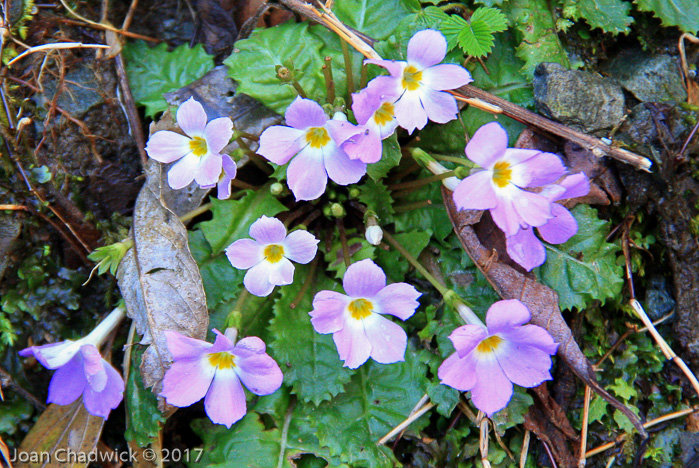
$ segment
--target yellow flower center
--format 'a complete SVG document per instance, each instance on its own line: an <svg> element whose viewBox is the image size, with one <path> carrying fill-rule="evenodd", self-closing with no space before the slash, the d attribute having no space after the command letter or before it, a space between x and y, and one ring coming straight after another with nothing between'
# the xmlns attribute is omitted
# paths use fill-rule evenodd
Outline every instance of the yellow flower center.
<svg viewBox="0 0 699 468"><path fill-rule="evenodd" d="M413 91L417 90L420 86L420 82L422 78L422 72L412 65L408 65L405 69L403 73L402 84L403 88L409 91Z"/></svg>
<svg viewBox="0 0 699 468"><path fill-rule="evenodd" d="M388 102L384 102L378 110L376 110L373 117L376 124L382 126L390 122L393 118L395 114L395 109L393 104Z"/></svg>
<svg viewBox="0 0 699 468"><path fill-rule="evenodd" d="M496 335L484 339L477 347L477 350L482 353L491 353L495 351L503 340L503 339Z"/></svg>
<svg viewBox="0 0 699 468"><path fill-rule="evenodd" d="M326 129L321 127L313 127L307 130L305 138L307 143L313 148L319 148L323 147L329 143L331 139Z"/></svg>
<svg viewBox="0 0 699 468"><path fill-rule="evenodd" d="M266 246L263 253L267 261L271 263L277 263L282 259L284 254L284 250L283 246L276 244L272 244L267 246Z"/></svg>
<svg viewBox="0 0 699 468"><path fill-rule="evenodd" d="M217 368L222 370L231 368L236 367L235 360L235 356L228 352L219 352L217 353L212 353L208 354L209 363Z"/></svg>
<svg viewBox="0 0 699 468"><path fill-rule="evenodd" d="M509 184L512 177L512 170L510 164L501 160L494 165L493 174L493 180L496 185L501 188L505 187Z"/></svg>
<svg viewBox="0 0 699 468"><path fill-rule="evenodd" d="M190 150L193 152L195 156L200 157L204 156L208 152L207 144L205 139L201 137L193 137L189 143Z"/></svg>
<svg viewBox="0 0 699 468"><path fill-rule="evenodd" d="M373 306L372 302L362 298L351 301L348 307L351 317L357 320L363 319L367 317L372 314L373 310Z"/></svg>

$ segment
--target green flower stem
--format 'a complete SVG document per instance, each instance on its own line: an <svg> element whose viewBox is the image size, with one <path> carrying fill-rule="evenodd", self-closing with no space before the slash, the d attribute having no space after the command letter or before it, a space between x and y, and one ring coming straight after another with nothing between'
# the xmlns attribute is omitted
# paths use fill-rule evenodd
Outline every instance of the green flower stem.
<svg viewBox="0 0 699 468"><path fill-rule="evenodd" d="M289 306L290 309L295 309L303 298L313 282L315 278L315 273L318 262L319 257L320 256L316 255L311 263L310 268L308 274L305 278L301 288L297 295L292 301Z"/></svg>
<svg viewBox="0 0 699 468"><path fill-rule="evenodd" d="M351 264L349 248L345 231L344 223L342 219L338 217L336 220L337 225L340 236L341 243L344 262L346 267L349 267Z"/></svg>
<svg viewBox="0 0 699 468"><path fill-rule="evenodd" d="M241 137L252 141L259 141L259 136L249 133L241 131L238 130L234 128L233 140L234 139L236 140Z"/></svg>
<svg viewBox="0 0 699 468"><path fill-rule="evenodd" d="M444 295L445 302L456 310L460 316L467 324L485 326L478 316L473 312L471 308L467 306L454 290L449 290L446 295Z"/></svg>
<svg viewBox="0 0 699 468"><path fill-rule="evenodd" d="M250 294L245 287L243 287L233 308L229 313L226 318L225 323L226 328L235 328L239 330L242 326L242 312L246 301L250 296Z"/></svg>
<svg viewBox="0 0 699 468"><path fill-rule="evenodd" d="M341 44L343 56L345 64L345 68L347 81L347 86L350 103L349 101L349 105L351 106L351 96L355 89L354 86L354 81L353 77L351 57L348 45L344 40L341 40Z"/></svg>
<svg viewBox="0 0 699 468"><path fill-rule="evenodd" d="M207 203L183 215L179 218L182 223L185 223L190 220L201 214L205 213L213 208L211 203Z"/></svg>
<svg viewBox="0 0 699 468"><path fill-rule="evenodd" d="M447 178L456 176L456 171L449 171L431 176L413 181L406 182L390 185L386 188L393 191L409 189L416 189L433 182L440 181Z"/></svg>
<svg viewBox="0 0 699 468"><path fill-rule="evenodd" d="M368 66L366 63L362 63L361 69L360 72L360 81L359 88L362 89L366 87L368 80L367 71L368 73Z"/></svg>
<svg viewBox="0 0 699 468"><path fill-rule="evenodd" d="M465 158L451 156L445 155L431 154L432 157L437 160L456 163L469 167L474 167L474 164L469 160Z"/></svg>
<svg viewBox="0 0 699 468"><path fill-rule="evenodd" d="M409 263L429 281L439 292L445 298L450 291L434 277L430 272L397 241L394 237L384 230L383 234L386 241L403 255Z"/></svg>
<svg viewBox="0 0 699 468"><path fill-rule="evenodd" d="M328 56L324 58L325 63L322 67L323 72L325 80L326 88L326 99L327 103L332 105L335 100L335 84L333 79L332 68L332 58Z"/></svg>
<svg viewBox="0 0 699 468"><path fill-rule="evenodd" d="M424 200L412 203L405 204L396 206L394 208L394 213L401 213L410 211L427 207L433 204L432 200Z"/></svg>

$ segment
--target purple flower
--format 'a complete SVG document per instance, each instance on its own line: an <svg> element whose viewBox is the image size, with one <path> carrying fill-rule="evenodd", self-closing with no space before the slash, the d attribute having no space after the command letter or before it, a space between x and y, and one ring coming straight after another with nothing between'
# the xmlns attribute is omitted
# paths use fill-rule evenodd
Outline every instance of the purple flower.
<svg viewBox="0 0 699 468"><path fill-rule="evenodd" d="M542 195L523 190L522 187L537 187L552 183L565 174L566 170L558 156L536 150L508 148L507 132L500 124L493 122L479 128L467 145L465 151L468 158L483 168L462 181L453 193L454 202L459 209L483 210L489 209L495 223L505 232L506 236L513 236L522 228L544 225L553 215L551 211L551 201Z"/></svg>
<svg viewBox="0 0 699 468"><path fill-rule="evenodd" d="M165 331L167 345L174 361L164 376L162 395L171 406L184 407L191 405L205 397L205 410L212 422L229 427L246 415L246 398L241 382L248 390L257 395L268 395L279 389L283 379L282 372L276 362L266 353L265 343L257 337L246 337L234 344L236 329L227 329L225 335L216 330L217 337L213 344L186 336L174 331Z"/></svg>
<svg viewBox="0 0 699 468"><path fill-rule="evenodd" d="M222 171L219 177L218 183L200 187L203 188L212 188L215 184L217 187L217 198L220 200L224 200L230 198L231 194L231 188L232 180L236 177L237 171L237 166L234 160L228 155L224 154L222 157Z"/></svg>
<svg viewBox="0 0 699 468"><path fill-rule="evenodd" d="M32 355L45 367L49 369L57 369L50 382L47 402L62 405L70 405L82 395L85 408L91 415L107 418L111 410L116 408L122 400L125 387L122 377L110 364L102 358L97 348L86 338L76 341L66 341L40 346L33 346L22 350L18 353L24 357Z"/></svg>
<svg viewBox="0 0 699 468"><path fill-rule="evenodd" d="M178 108L176 116L178 125L187 136L170 131L158 131L150 137L145 149L150 157L162 163L169 163L177 160L181 160L171 167L168 173L168 184L174 189L184 188L194 180L202 187L215 185L219 180L222 169L222 156L220 152L229 142L233 133L233 125L231 119L227 117L215 119L207 123L207 115L200 103L190 98Z"/></svg>
<svg viewBox="0 0 699 468"><path fill-rule="evenodd" d="M438 376L442 383L464 392L471 391L471 397L475 406L489 417L506 406L513 393L513 383L523 387L530 388L552 378L549 372L552 363L550 356L556 353L558 345L544 328L534 325L523 325L531 319L530 313L526 306L518 300L501 300L489 307L486 318L486 327L479 325L465 325L456 329L449 337L457 351L443 362L438 371Z"/></svg>
<svg viewBox="0 0 699 468"><path fill-rule="evenodd" d="M358 182L366 172L366 164L359 160L351 160L340 145L351 136L360 132L359 128L342 119L343 115L329 119L320 105L311 100L297 97L286 110L285 117L288 126L273 126L266 129L260 137L260 145L258 153L277 165L284 165L294 156L287 170L287 178L289 186L297 200L313 200L318 198L324 193L328 177L339 185L346 185Z"/></svg>
<svg viewBox="0 0 699 468"><path fill-rule="evenodd" d="M458 88L472 81L471 75L463 67L452 64L440 64L447 52L447 41L441 33L435 30L427 29L416 33L409 41L407 51L407 61L378 60L372 59L364 61L386 68L391 76L380 76L371 81L370 86L385 90L385 94L399 96L395 106L395 114L399 125L411 133L416 129L422 129L426 124L428 119L438 123L445 123L456 118L458 110L455 98L451 95L442 91Z"/></svg>
<svg viewBox="0 0 699 468"><path fill-rule="evenodd" d="M249 232L252 239L241 239L236 241L226 249L226 254L233 267L240 269L249 269L244 278L244 284L247 290L254 295L262 297L270 294L275 285L286 285L292 283L295 268L290 260L303 264L309 263L316 256L318 240L311 234L304 230L296 230L288 235L285 227L281 221L263 215L251 225Z"/></svg>
<svg viewBox="0 0 699 468"><path fill-rule="evenodd" d="M555 202L559 200L578 197L585 195L589 192L589 181L585 173L579 173L567 177L558 184L547 185L540 194L552 202L551 207L552 217L543 225L536 228L544 240L552 244L560 244L568 241L578 230L577 222L571 213L563 206ZM516 234L506 238L507 251L511 258L528 271L543 264L546 258L546 249L533 232L533 228L521 228Z"/></svg>
<svg viewBox="0 0 699 468"><path fill-rule="evenodd" d="M357 93L353 94L352 108L354 115L363 131L349 138L341 146L351 159L358 159L366 163L375 163L381 159L382 149L381 140L385 139L392 135L398 125L395 115L395 102L399 95L387 94L380 87L370 86Z"/></svg>
<svg viewBox="0 0 699 468"><path fill-rule="evenodd" d="M332 333L341 360L345 361L345 366L354 369L366 362L369 357L380 363L385 364L403 361L407 343L406 332L399 326L381 315L388 314L405 320L412 316L418 306L417 298L421 295L414 287L405 283L396 283L386 286L386 275L373 261L367 259L352 264L347 270L343 279L343 287L348 295L328 290L319 291L314 298L311 322L316 332L323 334Z"/></svg>

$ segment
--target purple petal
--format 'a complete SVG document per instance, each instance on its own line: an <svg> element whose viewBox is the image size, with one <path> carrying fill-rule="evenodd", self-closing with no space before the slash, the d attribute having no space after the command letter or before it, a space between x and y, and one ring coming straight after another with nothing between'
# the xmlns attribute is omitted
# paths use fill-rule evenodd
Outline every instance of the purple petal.
<svg viewBox="0 0 699 468"><path fill-rule="evenodd" d="M327 174L322 154L307 147L296 156L289 165L287 169L287 178L288 184L297 201L304 200L314 200L320 197L324 193L327 183Z"/></svg>
<svg viewBox="0 0 699 468"><path fill-rule="evenodd" d="M230 352L234 348L234 344L230 336L222 333L218 329L213 329L216 336L215 340L213 344L209 350L209 353L226 352ZM225 330L228 331L229 329Z"/></svg>
<svg viewBox="0 0 699 468"><path fill-rule="evenodd" d="M556 353L558 348L558 344L554 340L547 330L538 326L529 324L517 327L508 331L504 331L499 335L509 342L533 347L552 355Z"/></svg>
<svg viewBox="0 0 699 468"><path fill-rule="evenodd" d="M340 359L344 361L344 366L354 370L367 361L370 356L371 350L371 344L366 335L364 329L363 324L359 321L353 319L347 321L342 329L333 334L333 338L338 350Z"/></svg>
<svg viewBox="0 0 699 468"><path fill-rule="evenodd" d="M495 223L505 234L508 237L515 235L521 229L521 219L514 207L511 197L504 197L495 192L498 197L497 205L489 210L492 218Z"/></svg>
<svg viewBox="0 0 699 468"><path fill-rule="evenodd" d="M529 309L520 301L516 299L502 300L495 303L488 309L486 316L486 323L489 335L506 332L527 322L531 319L531 315Z"/></svg>
<svg viewBox="0 0 699 468"><path fill-rule="evenodd" d="M512 166L516 166L527 162L537 156L544 153L540 151L535 149L507 148L503 155L502 160L508 163ZM517 169L513 167L513 176L519 175L516 173Z"/></svg>
<svg viewBox="0 0 699 468"><path fill-rule="evenodd" d="M107 377L105 386L102 391L96 391L90 387L86 387L83 397L83 402L86 409L92 415L105 418L108 418L110 411L117 408L122 400L125 387L124 382L121 376L109 363L103 361L104 370Z"/></svg>
<svg viewBox="0 0 699 468"><path fill-rule="evenodd" d="M104 364L108 364L102 358L101 354L94 345L83 345L80 349L83 361L83 371L90 388L96 392L100 392L104 389L107 382L107 374L105 371Z"/></svg>
<svg viewBox="0 0 699 468"><path fill-rule="evenodd" d="M512 201L514 208L522 221L531 226L540 226L546 223L551 217L551 203L545 198L537 194L517 189L519 193Z"/></svg>
<svg viewBox="0 0 699 468"><path fill-rule="evenodd" d="M372 87L366 87L358 93L352 94L352 110L359 125L364 125L374 115L375 111L379 109L382 103L380 89L374 86Z"/></svg>
<svg viewBox="0 0 699 468"><path fill-rule="evenodd" d="M549 371L552 364L551 359L549 354L537 348L525 345L509 342L508 341L501 353L499 347L496 354L499 364L507 378L512 382L520 386L527 388L531 388L540 384L544 381L552 379Z"/></svg>
<svg viewBox="0 0 699 468"><path fill-rule="evenodd" d="M363 132L363 127L357 126L346 121L335 119L328 121L325 127L333 140L338 147L349 138Z"/></svg>
<svg viewBox="0 0 699 468"><path fill-rule="evenodd" d="M163 163L169 163L179 159L191 152L190 143L191 139L181 134L170 131L163 130L155 133L150 137L146 145L145 150L150 158Z"/></svg>
<svg viewBox="0 0 699 468"><path fill-rule="evenodd" d="M547 223L537 228L539 233L543 239L552 244L559 244L567 242L571 237L577 233L578 227L576 219L573 216L566 208L554 202L551 206L551 211L553 218L549 219Z"/></svg>
<svg viewBox="0 0 699 468"><path fill-rule="evenodd" d="M350 301L348 296L333 291L323 290L316 294L313 301L313 310L308 314L312 317L311 322L315 331L322 334L335 333L345 326L344 311Z"/></svg>
<svg viewBox="0 0 699 468"><path fill-rule="evenodd" d="M226 255L233 267L240 269L248 269L258 264L264 260L263 247L257 242L251 239L241 239L236 241L228 247L226 249Z"/></svg>
<svg viewBox="0 0 699 468"><path fill-rule="evenodd" d="M459 357L458 353L454 353L444 360L438 371L438 375L441 384L447 385L458 390L466 392L471 390L477 384L476 363L473 353L461 358Z"/></svg>
<svg viewBox="0 0 699 468"><path fill-rule="evenodd" d="M378 314L372 314L363 320L365 333L371 345L370 357L376 361L383 364L387 364L404 361L405 352L407 345L407 336L405 331L398 325L385 318Z"/></svg>
<svg viewBox="0 0 699 468"><path fill-rule="evenodd" d="M336 183L340 185L347 185L358 182L366 173L366 163L358 159L350 159L348 155L339 147L335 147L332 152L324 150L324 164L328 177Z"/></svg>
<svg viewBox="0 0 699 468"><path fill-rule="evenodd" d="M51 380L49 385L47 402L62 405L67 405L72 403L83 394L84 390L87 385L87 381L84 374L82 357L79 352L71 360L56 371Z"/></svg>
<svg viewBox="0 0 699 468"><path fill-rule="evenodd" d="M505 407L511 399L513 391L513 387L511 382L504 373L494 356L490 355L485 355L477 360L475 373L479 376L483 376L483 378L478 379L477 384L471 391L472 402L477 408L485 413L490 417L495 413Z"/></svg>
<svg viewBox="0 0 699 468"><path fill-rule="evenodd" d="M465 151L466 156L472 161L484 168L491 169L497 160L501 158L505 153L508 143L508 136L506 131L498 122L491 122L491 123L481 126L475 133L467 145Z"/></svg>
<svg viewBox="0 0 699 468"><path fill-rule="evenodd" d="M279 262L270 265L269 272L269 281L271 284L279 286L292 284L295 268L291 262L286 258L282 258Z"/></svg>
<svg viewBox="0 0 699 468"><path fill-rule="evenodd" d="M473 81L470 73L461 66L452 64L439 64L423 70L422 81L425 86L438 91L455 89L465 85Z"/></svg>
<svg viewBox="0 0 699 468"><path fill-rule="evenodd" d="M203 356L196 359L184 359L176 360L167 371L163 380L163 388L160 395L166 399L168 404L179 407L184 407L189 406L202 399L206 394L214 377L217 368L208 362L208 357Z"/></svg>
<svg viewBox="0 0 699 468"><path fill-rule="evenodd" d="M19 351L19 355L24 357L32 355L47 369L56 369L61 367L74 358L80 347L80 343L69 340L65 341L39 346L32 346Z"/></svg>
<svg viewBox="0 0 699 468"><path fill-rule="evenodd" d="M453 198L456 205L459 210L467 209L482 210L495 208L498 204L498 199L492 183L492 173L486 169L475 173L462 180L453 192Z"/></svg>
<svg viewBox="0 0 699 468"><path fill-rule="evenodd" d="M462 358L470 353L488 336L488 332L485 327L478 325L463 325L452 332L449 336L460 358Z"/></svg>
<svg viewBox="0 0 699 468"><path fill-rule="evenodd" d="M225 425L227 428L244 417L246 413L246 403L245 394L239 379L233 369L217 370L205 399L205 409L207 414L213 423Z"/></svg>
<svg viewBox="0 0 699 468"><path fill-rule="evenodd" d="M198 184L203 187L206 186L213 186L219 181L222 170L222 159L220 154L208 153L202 157L201 156L195 175L195 179Z"/></svg>
<svg viewBox="0 0 699 468"><path fill-rule="evenodd" d="M312 234L305 230L297 230L290 233L282 243L284 250L284 255L291 260L297 263L306 264L313 260L317 252L317 245L320 241Z"/></svg>
<svg viewBox="0 0 699 468"><path fill-rule="evenodd" d="M421 101L429 119L430 120L437 123L446 123L457 118L458 109L455 98L451 95L441 91L437 91L427 88L423 88L422 91Z"/></svg>
<svg viewBox="0 0 699 468"><path fill-rule="evenodd" d="M363 63L373 64L384 68L389 71L391 77L377 77L368 84L368 87L372 86L372 83L379 78L392 78L397 85L400 86L400 80L407 63L403 61L397 61L377 59L366 59ZM386 88L391 89L395 88L395 85L391 85ZM373 86L379 86L375 82ZM383 81L387 83L384 79L379 82Z"/></svg>
<svg viewBox="0 0 699 468"><path fill-rule="evenodd" d="M269 280L270 272L270 267L269 263L263 261L248 270L244 278L244 286L250 293L259 297L265 297L269 295L275 287Z"/></svg>
<svg viewBox="0 0 699 468"><path fill-rule="evenodd" d="M276 244L281 244L286 239L287 231L284 225L279 219L263 215L251 225L249 231L250 236L261 245Z"/></svg>
<svg viewBox="0 0 699 468"><path fill-rule="evenodd" d="M186 134L191 137L203 137L207 120L207 115L202 105L191 97L179 107L176 114L177 124L184 132Z"/></svg>
<svg viewBox="0 0 699 468"><path fill-rule="evenodd" d="M283 379L283 375L277 363L266 353L262 352L254 355L246 356L241 356L236 360L237 366L235 369L238 376L247 389L253 393L259 395L267 395L273 393L280 388ZM237 355L237 347L233 350L233 354Z"/></svg>
<svg viewBox="0 0 699 468"><path fill-rule="evenodd" d="M171 167L168 173L168 183L170 187L176 190L186 187L193 181L198 169L200 158L190 152L178 162Z"/></svg>
<svg viewBox="0 0 699 468"><path fill-rule="evenodd" d="M307 144L305 137L305 131L284 126L270 126L260 135L260 146L256 152L274 163L280 165L286 164L291 158L302 150Z"/></svg>
<svg viewBox="0 0 699 468"><path fill-rule="evenodd" d="M514 235L506 238L507 253L514 261L528 271L530 271L534 268L543 264L546 258L546 252L544 247L534 233L532 228L523 228Z"/></svg>
<svg viewBox="0 0 699 468"><path fill-rule="evenodd" d="M321 106L313 100L297 97L289 106L285 113L285 118L286 124L295 129L304 130L311 127L323 127L329 118Z"/></svg>
<svg viewBox="0 0 699 468"><path fill-rule="evenodd" d="M250 336L242 339L237 342L231 352L237 356L245 358L255 355L266 353L266 346L263 340L255 336ZM230 328L226 330L226 336L235 329Z"/></svg>
<svg viewBox="0 0 699 468"><path fill-rule="evenodd" d="M228 144L233 134L233 125L232 121L228 116L211 120L206 126L204 133L207 146L210 152L215 153L220 153L223 148Z"/></svg>
<svg viewBox="0 0 699 468"><path fill-rule="evenodd" d="M589 180L585 173L582 172L568 176L558 184L562 186L567 190L556 200L563 199L574 198L586 195L588 194L590 189Z"/></svg>
<svg viewBox="0 0 699 468"><path fill-rule="evenodd" d="M520 187L537 187L554 182L564 175L567 171L560 158L554 154L541 152L536 155L519 164L512 166L512 180L514 184ZM509 155L507 153L517 151L521 152L525 150L517 150L511 149L506 152L506 159Z"/></svg>
<svg viewBox="0 0 699 468"><path fill-rule="evenodd" d="M416 129L422 129L427 123L427 114L421 103L419 92L410 92L406 91L400 99L395 103L395 114L399 125L411 133Z"/></svg>
<svg viewBox="0 0 699 468"><path fill-rule="evenodd" d="M420 70L426 69L441 62L446 55L447 47L447 41L441 33L435 30L427 29L418 32L409 40L407 51L407 60L409 64L414 65Z"/></svg>
<svg viewBox="0 0 699 468"><path fill-rule="evenodd" d="M204 341L186 336L178 332L170 330L166 330L164 333L167 346L174 360L187 359L198 359L204 354L210 352L212 344Z"/></svg>
<svg viewBox="0 0 699 468"><path fill-rule="evenodd" d="M386 276L382 269L370 259L367 259L351 264L347 269L343 279L343 286L347 294L352 298L362 298L373 299L386 285Z"/></svg>
<svg viewBox="0 0 699 468"><path fill-rule="evenodd" d="M237 166L230 156L224 154L222 157L222 162L224 173L223 177L219 181L217 185L217 198L220 200L224 200L230 198L231 192L231 181L236 177L237 171Z"/></svg>
<svg viewBox="0 0 699 468"><path fill-rule="evenodd" d="M380 290L375 297L379 309L379 313L392 315L402 320L406 320L412 316L419 305L417 300L421 295L414 287L406 283L395 283L387 286Z"/></svg>

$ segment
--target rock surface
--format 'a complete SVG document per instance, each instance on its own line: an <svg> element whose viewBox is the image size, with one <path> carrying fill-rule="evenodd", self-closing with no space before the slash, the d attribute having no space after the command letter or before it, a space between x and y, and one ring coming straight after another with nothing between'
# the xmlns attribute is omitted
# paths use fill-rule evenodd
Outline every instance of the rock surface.
<svg viewBox="0 0 699 468"><path fill-rule="evenodd" d="M644 56L632 51L623 54L614 59L606 68L607 72L620 83L622 87L643 102L651 102L672 101L681 102L686 101L687 95L681 80L678 63L669 55Z"/></svg>

